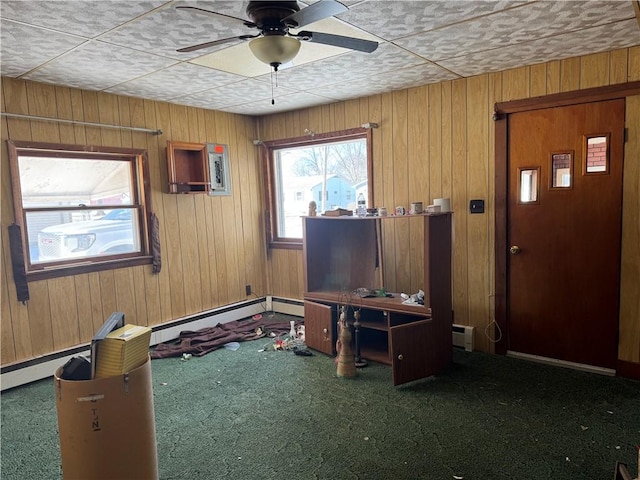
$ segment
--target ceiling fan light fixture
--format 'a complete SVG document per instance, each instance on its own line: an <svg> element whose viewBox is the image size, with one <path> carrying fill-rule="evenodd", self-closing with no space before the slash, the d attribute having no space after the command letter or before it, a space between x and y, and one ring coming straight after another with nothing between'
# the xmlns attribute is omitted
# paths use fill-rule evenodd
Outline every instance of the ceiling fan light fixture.
<svg viewBox="0 0 640 480"><path fill-rule="evenodd" d="M249 47L255 57L262 62L276 68L280 65L289 62L297 55L300 49L300 41L291 37L280 35L267 35L253 39L249 43Z"/></svg>

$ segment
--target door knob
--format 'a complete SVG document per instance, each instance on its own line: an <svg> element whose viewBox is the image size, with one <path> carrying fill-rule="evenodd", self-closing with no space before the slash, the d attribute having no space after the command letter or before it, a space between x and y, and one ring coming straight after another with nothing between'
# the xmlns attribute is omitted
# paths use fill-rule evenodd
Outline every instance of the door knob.
<svg viewBox="0 0 640 480"><path fill-rule="evenodd" d="M521 251L520 247L516 245L512 245L509 250L512 255L518 255Z"/></svg>

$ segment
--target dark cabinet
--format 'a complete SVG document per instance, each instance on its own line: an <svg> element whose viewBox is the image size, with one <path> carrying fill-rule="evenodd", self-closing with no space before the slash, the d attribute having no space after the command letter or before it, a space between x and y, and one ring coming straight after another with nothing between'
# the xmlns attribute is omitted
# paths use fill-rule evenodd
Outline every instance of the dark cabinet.
<svg viewBox="0 0 640 480"><path fill-rule="evenodd" d="M210 193L212 190L206 144L168 141L167 146L168 180L168 192L178 194Z"/></svg>
<svg viewBox="0 0 640 480"><path fill-rule="evenodd" d="M305 289L304 297L306 342L308 347L330 355L334 355L339 311L342 305L348 305L350 325L354 323L353 312L358 311L360 316L358 334L361 358L391 365L394 386L436 374L452 362L451 229L451 213L435 215L420 215L412 220L424 222L424 279L425 305L405 305L397 292L391 297L372 297L360 298L352 294L355 288L382 288L382 233L381 222L394 221L393 218L357 218L305 217L304 222L304 239L303 246Z"/></svg>

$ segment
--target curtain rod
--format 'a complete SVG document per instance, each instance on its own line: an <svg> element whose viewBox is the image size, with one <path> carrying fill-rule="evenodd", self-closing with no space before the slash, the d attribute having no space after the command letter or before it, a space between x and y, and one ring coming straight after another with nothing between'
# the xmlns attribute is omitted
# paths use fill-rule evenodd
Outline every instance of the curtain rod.
<svg viewBox="0 0 640 480"><path fill-rule="evenodd" d="M122 129L149 133L155 135L161 135L163 132L159 129L154 130L140 127L135 127L112 125L81 121L60 119L28 115L0 112L0 115L7 117L26 119L34 120L76 124L90 126L105 128Z"/></svg>

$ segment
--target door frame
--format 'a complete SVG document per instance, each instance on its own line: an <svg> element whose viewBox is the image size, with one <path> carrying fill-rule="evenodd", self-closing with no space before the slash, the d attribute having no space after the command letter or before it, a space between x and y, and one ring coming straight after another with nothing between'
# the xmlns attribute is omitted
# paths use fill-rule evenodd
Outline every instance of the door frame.
<svg viewBox="0 0 640 480"><path fill-rule="evenodd" d="M508 317L507 276L508 254L507 246L508 190L508 149L509 143L508 118L510 114L547 108L553 108L623 98L629 96L640 95L640 81L626 83L580 90L505 102L499 102L494 105L493 119L495 123L495 155L494 159L495 173L495 235L494 254L495 262L494 266L495 278L495 321L502 334L495 333L498 340L495 344L495 354L507 354L508 340Z"/></svg>

